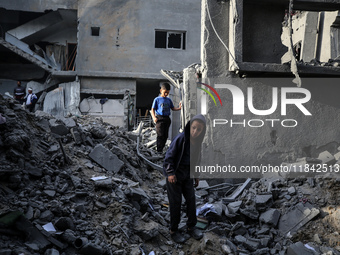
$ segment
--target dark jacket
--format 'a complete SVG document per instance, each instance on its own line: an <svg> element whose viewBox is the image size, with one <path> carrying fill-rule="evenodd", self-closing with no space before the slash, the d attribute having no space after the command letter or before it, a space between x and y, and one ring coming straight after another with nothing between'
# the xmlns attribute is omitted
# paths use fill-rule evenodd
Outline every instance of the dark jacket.
<svg viewBox="0 0 340 255"><path fill-rule="evenodd" d="M25 87L19 86L17 86L14 90L14 95L15 99L23 99L26 93L25 91Z"/></svg>
<svg viewBox="0 0 340 255"><path fill-rule="evenodd" d="M198 138L196 147L191 149L196 151L190 161L195 163L195 165L199 164L201 158L200 154L201 150L201 145L205 135L206 129L206 121L203 115L199 114L194 117L186 124L184 132L176 136L171 143L169 148L166 153L163 166L163 174L166 176L175 174L178 168L184 153L185 144L190 143L190 124L195 120L201 120L204 124L204 129Z"/></svg>

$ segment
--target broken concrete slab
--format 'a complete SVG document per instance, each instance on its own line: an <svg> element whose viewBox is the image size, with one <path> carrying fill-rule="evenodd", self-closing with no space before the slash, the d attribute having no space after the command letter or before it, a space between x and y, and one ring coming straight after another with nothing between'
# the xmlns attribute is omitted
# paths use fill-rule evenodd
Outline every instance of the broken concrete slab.
<svg viewBox="0 0 340 255"><path fill-rule="evenodd" d="M307 203L303 204L304 203L299 203L289 211L280 217L278 228L281 233L286 236L287 235L292 235L296 233L299 229L315 217L320 213L320 210L313 208L312 204Z"/></svg>
<svg viewBox="0 0 340 255"><path fill-rule="evenodd" d="M102 127L95 126L91 129L91 133L93 137L93 138L98 139L102 139L106 137L107 135L106 129Z"/></svg>
<svg viewBox="0 0 340 255"><path fill-rule="evenodd" d="M157 186L164 189L166 188L166 179L162 179L162 180L158 182Z"/></svg>
<svg viewBox="0 0 340 255"><path fill-rule="evenodd" d="M64 124L68 129L76 127L76 125L75 121L71 118L66 118L62 116L56 116L56 119L62 121Z"/></svg>
<svg viewBox="0 0 340 255"><path fill-rule="evenodd" d="M78 177L74 175L71 175L70 177L73 184L75 188L80 188L82 186L81 182L81 178Z"/></svg>
<svg viewBox="0 0 340 255"><path fill-rule="evenodd" d="M201 180L200 179L199 184L196 188L197 190L201 189L205 189L210 187L206 180Z"/></svg>
<svg viewBox="0 0 340 255"><path fill-rule="evenodd" d="M43 111L48 113L54 116L64 116L65 109L64 98L64 91L62 87L61 87L54 89L54 90L47 93L45 98L43 107Z"/></svg>
<svg viewBox="0 0 340 255"><path fill-rule="evenodd" d="M57 119L51 119L50 121L49 119L50 129L52 133L53 133L61 136L66 135L69 133L69 129L67 128L63 122Z"/></svg>
<svg viewBox="0 0 340 255"><path fill-rule="evenodd" d="M100 188L108 189L112 188L112 179L107 179L103 180L96 180L94 183L95 187Z"/></svg>
<svg viewBox="0 0 340 255"><path fill-rule="evenodd" d="M243 190L249 187L251 183L251 178L248 178L242 185L238 186L234 192L230 195L222 199L223 203L231 202L235 201L238 196L243 192Z"/></svg>
<svg viewBox="0 0 340 255"><path fill-rule="evenodd" d="M273 198L271 194L267 194L269 195L256 195L255 201L256 207L256 209L260 211L264 211L268 208L270 208L273 204Z"/></svg>
<svg viewBox="0 0 340 255"><path fill-rule="evenodd" d="M296 194L296 190L295 187L289 187L291 188L287 188L289 189L287 190L289 194L290 195L292 195Z"/></svg>
<svg viewBox="0 0 340 255"><path fill-rule="evenodd" d="M137 201L141 201L143 199L149 199L149 197L145 192L143 189L139 188L129 188L131 189L127 190L127 195L128 195L133 199L131 200Z"/></svg>
<svg viewBox="0 0 340 255"><path fill-rule="evenodd" d="M91 159L92 159L104 168L109 171L116 173L123 167L124 163L114 154L109 150L105 148L102 144L98 144L91 152L89 155Z"/></svg>
<svg viewBox="0 0 340 255"><path fill-rule="evenodd" d="M229 212L233 214L235 214L239 211L241 204L242 206L242 201L234 201L236 202L229 203L227 206Z"/></svg>
<svg viewBox="0 0 340 255"><path fill-rule="evenodd" d="M254 206L248 206L244 208L242 208L240 209L240 213L250 218L250 219L257 220L259 216L259 213Z"/></svg>
<svg viewBox="0 0 340 255"><path fill-rule="evenodd" d="M139 222L136 227L135 230L140 237L144 240L147 241L152 239L159 235L159 231L158 230L160 226L159 225L159 224L153 221L151 221L146 223L142 222Z"/></svg>
<svg viewBox="0 0 340 255"><path fill-rule="evenodd" d="M300 254L307 255L314 255L321 254L312 249L307 248L302 242L298 242L293 244L292 244L288 247L286 255L302 255Z"/></svg>
<svg viewBox="0 0 340 255"><path fill-rule="evenodd" d="M276 209L272 209L272 208L268 210L261 214L259 220L264 223L270 225L274 227L276 226L280 217L280 211Z"/></svg>

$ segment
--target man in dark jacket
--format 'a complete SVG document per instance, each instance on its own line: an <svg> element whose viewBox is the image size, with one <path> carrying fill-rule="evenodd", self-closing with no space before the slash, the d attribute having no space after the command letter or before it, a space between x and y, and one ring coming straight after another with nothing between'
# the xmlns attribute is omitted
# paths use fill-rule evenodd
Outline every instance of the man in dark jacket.
<svg viewBox="0 0 340 255"><path fill-rule="evenodd" d="M206 121L204 115L196 115L191 121L186 124L185 131L174 138L166 154L163 166L163 172L166 177L167 191L170 208L170 233L173 240L178 243L183 243L188 239L188 235L182 235L178 230L178 226L180 222L182 195L184 196L186 204L186 213L188 218L187 225L187 233L192 237L199 240L203 236L202 232L195 227L197 222L196 211L196 204L194 186L197 187L199 183L199 179L195 179L195 185L193 179L190 178L190 166L195 167L200 161L201 146L206 130Z"/></svg>
<svg viewBox="0 0 340 255"><path fill-rule="evenodd" d="M14 90L14 98L21 104L25 101L24 98L26 94L25 92L25 88L21 86L21 81L17 81L17 86Z"/></svg>

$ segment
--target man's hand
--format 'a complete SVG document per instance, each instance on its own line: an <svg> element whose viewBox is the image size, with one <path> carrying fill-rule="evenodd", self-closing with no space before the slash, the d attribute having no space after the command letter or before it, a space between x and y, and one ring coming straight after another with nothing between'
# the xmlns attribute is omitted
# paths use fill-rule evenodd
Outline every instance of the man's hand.
<svg viewBox="0 0 340 255"><path fill-rule="evenodd" d="M154 117L153 119L154 123L157 123L157 119L158 121L157 117Z"/></svg>
<svg viewBox="0 0 340 255"><path fill-rule="evenodd" d="M176 175L171 175L169 176L168 177L168 182L173 184L177 182L177 180Z"/></svg>
<svg viewBox="0 0 340 255"><path fill-rule="evenodd" d="M199 179L197 178L195 178L194 183L194 187L196 188L199 184Z"/></svg>
<svg viewBox="0 0 340 255"><path fill-rule="evenodd" d="M183 108L182 107L182 102L179 102L179 109Z"/></svg>

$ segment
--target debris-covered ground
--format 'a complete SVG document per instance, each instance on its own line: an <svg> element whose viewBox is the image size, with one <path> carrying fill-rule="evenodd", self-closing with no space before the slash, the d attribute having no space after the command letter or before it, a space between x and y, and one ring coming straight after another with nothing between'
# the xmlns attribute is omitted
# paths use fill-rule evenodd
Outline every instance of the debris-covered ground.
<svg viewBox="0 0 340 255"><path fill-rule="evenodd" d="M199 226L204 232L204 237L199 241L190 239L183 245L175 244L170 238L168 229L169 213L164 179L161 173L147 165L137 154L136 134L104 123L100 119L87 117L55 118L43 112L29 113L24 110L11 99L3 99L0 95L0 114L7 119L0 127L0 254L54 254L239 254L340 254L340 214L339 179L325 175L313 178L287 179L275 177L265 179L222 182L202 181L196 191L198 208ZM158 158L152 150L141 144L139 150L150 160ZM185 220L181 224L184 230Z"/></svg>

